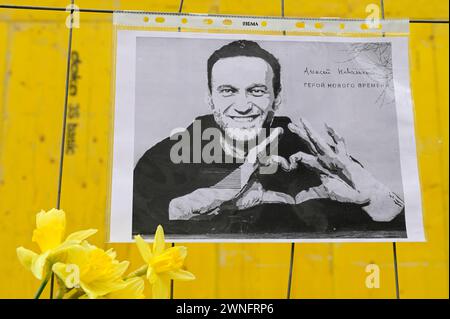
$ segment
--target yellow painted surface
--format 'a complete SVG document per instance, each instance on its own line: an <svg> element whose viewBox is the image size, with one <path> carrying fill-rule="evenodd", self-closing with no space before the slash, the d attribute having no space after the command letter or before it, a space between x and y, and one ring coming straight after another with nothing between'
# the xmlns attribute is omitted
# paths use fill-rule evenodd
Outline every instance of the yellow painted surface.
<svg viewBox="0 0 450 319"><path fill-rule="evenodd" d="M398 18L421 19L436 19L449 20L449 1L433 0L416 0L412 1L396 0L384 0L385 16L387 18Z"/></svg>
<svg viewBox="0 0 450 319"><path fill-rule="evenodd" d="M55 206L57 186L68 33L65 23L66 13L39 11L35 12L0 9L0 250L2 258L0 265L0 298L32 297L39 283L16 261L15 248L20 245L35 248L31 241L35 212ZM424 206L426 243L399 243L398 252L400 291L402 298L448 298L448 23L411 25L410 45L411 79L416 122L417 142ZM65 157L61 206L67 211L69 231L91 227L100 229L92 241L100 247L115 247L120 259L130 259L132 269L142 264L135 245L105 244L108 164L110 125L112 113L111 83L112 79L113 32L110 14L82 13L81 27L73 31L73 50L78 52L81 62L78 68L80 78L77 82L78 94L68 99L71 105L79 104L80 117L70 117L67 123L76 124L76 153ZM195 282L175 283L175 298L265 298L285 298L288 279L290 244L189 244L187 268L198 276ZM395 298L395 289L392 244L296 244L292 292L293 298ZM184 0L183 12L261 15L281 15L281 1ZM303 1L285 0L285 16L325 16L364 17L367 1ZM410 6L408 1L385 0L386 16L448 19L448 1L421 1L420 5ZM180 1L105 1L79 0L78 5L86 8L127 9L177 12ZM365 265L376 262L381 268L381 284L379 289L366 289L365 284ZM16 4L65 6L69 1L41 0L7 1Z"/></svg>

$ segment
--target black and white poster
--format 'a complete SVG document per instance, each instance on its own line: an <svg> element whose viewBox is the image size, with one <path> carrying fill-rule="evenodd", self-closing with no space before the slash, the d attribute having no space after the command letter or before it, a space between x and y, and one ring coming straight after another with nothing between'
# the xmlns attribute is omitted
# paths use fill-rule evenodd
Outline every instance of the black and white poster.
<svg viewBox="0 0 450 319"><path fill-rule="evenodd" d="M269 36L117 30L114 131L111 198L110 241L127 243L136 234L151 236L158 225L162 225L170 241L242 242L343 241L423 241L424 237L408 64L408 41L406 37L367 38L292 36Z"/></svg>

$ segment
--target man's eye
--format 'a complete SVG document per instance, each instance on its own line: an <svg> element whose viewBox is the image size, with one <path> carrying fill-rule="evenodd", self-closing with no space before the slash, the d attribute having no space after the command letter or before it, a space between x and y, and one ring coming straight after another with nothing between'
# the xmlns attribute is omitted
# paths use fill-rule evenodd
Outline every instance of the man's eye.
<svg viewBox="0 0 450 319"><path fill-rule="evenodd" d="M252 94L254 96L264 96L262 95L266 94L266 90L262 89L258 89L254 88L256 89L252 89L250 90L250 94Z"/></svg>
<svg viewBox="0 0 450 319"><path fill-rule="evenodd" d="M222 94L224 96L229 96L235 93L235 90L230 88L226 88L222 89L219 91L221 95Z"/></svg>

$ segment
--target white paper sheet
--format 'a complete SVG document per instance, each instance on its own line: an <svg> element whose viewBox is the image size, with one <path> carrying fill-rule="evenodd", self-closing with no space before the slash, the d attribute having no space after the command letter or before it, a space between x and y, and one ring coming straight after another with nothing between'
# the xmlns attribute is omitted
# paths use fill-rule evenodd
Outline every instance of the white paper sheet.
<svg viewBox="0 0 450 319"><path fill-rule="evenodd" d="M423 241L424 237L409 75L407 37L361 38L298 36L268 36L117 30L114 133L111 198L110 242L130 242L133 234L152 235L158 223L164 226L168 240L175 242L235 242L288 242ZM197 125L212 125L212 129L218 128L222 138L218 145L227 154L225 139L230 133L229 126L258 128L261 119L268 121L264 106L268 104L275 117L273 124L287 118L302 128L300 117L315 131L315 137L335 147L332 156L306 151L322 166L319 170L306 166L288 171L279 166L273 176L257 174L248 180L241 171L237 182L228 172L242 166L208 162L202 149L206 139L194 136ZM236 56L224 49L225 58L219 58L211 68L211 92L208 85L207 60L216 50L240 39L243 46L255 43L279 62L281 91L276 96L274 81L275 70L256 50L236 49ZM169 156L172 148L191 124L190 163L176 164L177 159ZM344 139L346 154L338 153L324 122ZM308 201L300 193L322 184L326 186L318 189L318 195ZM285 125L278 145L283 148L291 131ZM292 154L289 147L276 153L293 165L287 156ZM166 165L162 164L165 158L171 158ZM249 150L243 147L244 158ZM293 150L300 147L291 142ZM199 127L200 133L209 127ZM281 199L272 194L282 193ZM163 165L164 169L151 166ZM323 163L330 159L333 163Z"/></svg>

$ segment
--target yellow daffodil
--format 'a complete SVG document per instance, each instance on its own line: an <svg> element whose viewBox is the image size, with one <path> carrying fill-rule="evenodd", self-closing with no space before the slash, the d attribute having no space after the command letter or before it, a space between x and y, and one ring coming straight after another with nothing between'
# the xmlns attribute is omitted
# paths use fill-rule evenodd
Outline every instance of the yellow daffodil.
<svg viewBox="0 0 450 319"><path fill-rule="evenodd" d="M162 226L159 225L155 234L153 246L153 251L140 235L134 237L140 253L146 264L146 276L152 286L152 296L156 299L165 299L169 298L170 290L170 280L192 280L196 277L191 273L181 269L187 254L187 248L183 246L177 246L165 249L165 245L164 232Z"/></svg>
<svg viewBox="0 0 450 319"><path fill-rule="evenodd" d="M40 248L41 254L36 253L23 247L17 248L17 254L20 262L28 269L32 272L34 276L40 280L44 278L48 278L52 264L63 260L67 254L68 250L79 244L87 238L98 231L95 229L84 230L72 233L64 240L66 222L65 211L52 208L49 212L41 211L36 216L36 228L33 233L32 239Z"/></svg>
<svg viewBox="0 0 450 319"><path fill-rule="evenodd" d="M120 262L116 260L116 254L112 249L105 251L84 241L83 243L68 251L65 263L59 262L54 264L52 268L53 272L70 288L81 289L90 299L102 297L115 292L124 295L131 295L130 289L134 287L140 288L139 283L135 281L128 282L123 280L122 276L128 267L129 261Z"/></svg>

